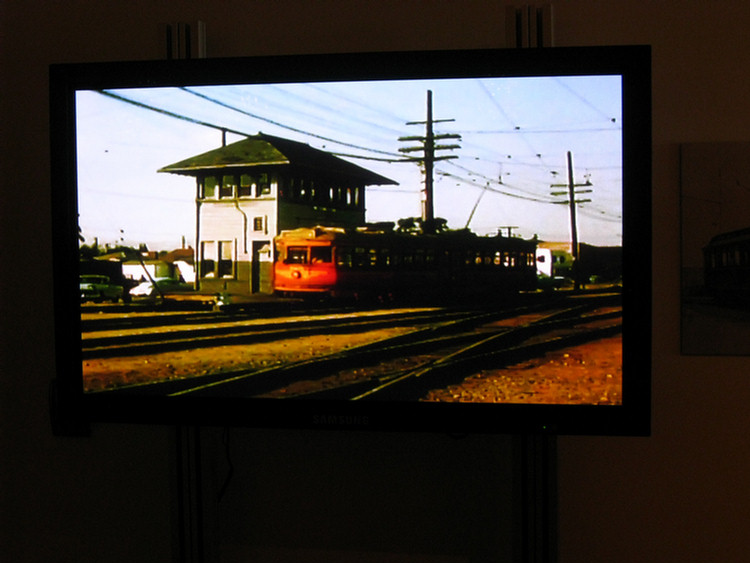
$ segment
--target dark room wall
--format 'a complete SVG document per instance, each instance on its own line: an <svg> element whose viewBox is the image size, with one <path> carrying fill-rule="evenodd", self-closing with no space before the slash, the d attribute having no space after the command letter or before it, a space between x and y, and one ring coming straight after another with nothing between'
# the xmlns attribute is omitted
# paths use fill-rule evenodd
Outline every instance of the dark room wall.
<svg viewBox="0 0 750 563"><path fill-rule="evenodd" d="M0 559L19 562L64 561L89 562L170 561L174 545L174 429L99 424L88 438L54 438L47 411L47 388L53 373L47 74L48 63L159 58L159 23L205 21L209 57L277 53L504 46L505 1L357 1L345 0L171 1L3 0L0 4L0 262L0 533ZM747 358L684 357L679 351L679 144L689 142L747 141L750 115L745 109L750 63L750 5L742 0L635 1L553 0L555 45L653 44L654 160L654 275L653 436L648 438L559 438L559 559L563 562L745 562L748 550L750 440L747 436L750 378ZM361 437L299 432L237 431L230 444L236 473L235 490L213 516L223 529L224 561L291 559L330 561L502 561L512 552L508 506L508 440L503 437L472 437L462 442L443 436L366 435ZM209 433L216 471L226 470L221 436ZM269 522L288 522L288 529L273 528Z"/></svg>

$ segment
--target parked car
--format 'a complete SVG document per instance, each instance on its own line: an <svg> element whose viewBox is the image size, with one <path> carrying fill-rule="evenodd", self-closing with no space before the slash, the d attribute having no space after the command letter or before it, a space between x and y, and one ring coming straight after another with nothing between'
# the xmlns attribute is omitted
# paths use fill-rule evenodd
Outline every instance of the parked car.
<svg viewBox="0 0 750 563"><path fill-rule="evenodd" d="M183 292L192 290L192 285L180 280L180 279L164 277L154 278L154 283L147 281L142 282L130 290L130 295L135 298L149 298L158 297L160 292L165 293Z"/></svg>
<svg viewBox="0 0 750 563"><path fill-rule="evenodd" d="M105 275L86 274L79 277L80 298L81 302L90 301L100 302L105 301L117 302L124 297L123 285L112 283L109 277Z"/></svg>

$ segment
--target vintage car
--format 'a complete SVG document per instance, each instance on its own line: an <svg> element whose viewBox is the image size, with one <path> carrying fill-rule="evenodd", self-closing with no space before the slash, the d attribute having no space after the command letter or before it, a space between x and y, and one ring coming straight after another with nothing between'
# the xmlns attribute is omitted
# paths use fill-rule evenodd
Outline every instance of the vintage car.
<svg viewBox="0 0 750 563"><path fill-rule="evenodd" d="M178 293L187 292L192 290L192 285L185 282L179 279L164 277L157 277L152 281L143 281L130 290L130 295L134 298L153 298L158 297L162 294L167 293Z"/></svg>
<svg viewBox="0 0 750 563"><path fill-rule="evenodd" d="M80 296L81 302L92 301L96 302L107 301L117 302L124 297L123 286L111 282L110 278L106 275L90 274L80 276L79 280Z"/></svg>

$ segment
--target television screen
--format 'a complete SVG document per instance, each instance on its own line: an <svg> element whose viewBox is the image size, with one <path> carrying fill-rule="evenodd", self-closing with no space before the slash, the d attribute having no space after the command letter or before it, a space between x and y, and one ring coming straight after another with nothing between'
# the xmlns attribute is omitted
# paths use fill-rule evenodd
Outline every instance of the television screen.
<svg viewBox="0 0 750 563"><path fill-rule="evenodd" d="M51 66L51 131L57 367L53 408L60 425L112 421L419 431L644 434L649 432L650 348L650 54L647 46L350 54L59 65Z"/></svg>

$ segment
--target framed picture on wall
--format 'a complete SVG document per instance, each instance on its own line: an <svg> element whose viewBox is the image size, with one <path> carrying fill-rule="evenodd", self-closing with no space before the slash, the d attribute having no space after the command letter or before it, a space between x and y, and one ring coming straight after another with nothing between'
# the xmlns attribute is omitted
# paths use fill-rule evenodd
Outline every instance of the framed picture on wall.
<svg viewBox="0 0 750 563"><path fill-rule="evenodd" d="M694 143L681 145L681 352L687 355L750 355L750 142L727 142L723 143Z"/></svg>

